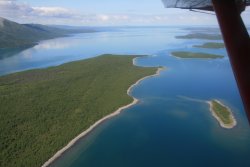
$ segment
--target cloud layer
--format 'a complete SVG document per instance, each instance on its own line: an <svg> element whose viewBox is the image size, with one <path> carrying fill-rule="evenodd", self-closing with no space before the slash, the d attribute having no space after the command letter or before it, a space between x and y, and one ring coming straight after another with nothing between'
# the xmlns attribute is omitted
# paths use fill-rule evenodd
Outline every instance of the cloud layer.
<svg viewBox="0 0 250 167"><path fill-rule="evenodd" d="M34 7L29 5L25 3L21 3L15 0L0 0L0 16L22 23L30 23L53 24L76 25L200 25L215 25L217 24L215 16L204 14L199 14L183 10L171 9L166 10L166 12L162 14L150 14L144 13L140 14L122 13L115 14L95 13L82 13L78 11L71 9L60 7L61 6L55 7L46 6ZM248 10L245 15L250 15Z"/></svg>
<svg viewBox="0 0 250 167"><path fill-rule="evenodd" d="M58 7L32 7L27 4L21 3L16 2L18 1L12 0L4 0L0 1L0 14L3 15L11 16L24 17L29 17L34 16L39 17L37 16L44 17L60 17L58 18L70 17L73 15L74 15L69 9Z"/></svg>

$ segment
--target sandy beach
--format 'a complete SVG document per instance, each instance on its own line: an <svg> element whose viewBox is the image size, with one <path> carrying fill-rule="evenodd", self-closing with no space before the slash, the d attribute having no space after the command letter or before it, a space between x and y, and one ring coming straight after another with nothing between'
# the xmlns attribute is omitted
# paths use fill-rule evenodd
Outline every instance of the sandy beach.
<svg viewBox="0 0 250 167"><path fill-rule="evenodd" d="M139 84L142 80L156 76L160 75L160 72L166 68L162 67L159 67L156 73L152 75L144 77L140 79L135 83L130 86L127 91L127 94L133 98L133 102L131 102L131 103L121 107L117 109L117 110L110 114L102 118L89 127L88 129L84 131L73 139L64 147L60 150L53 156L47 161L42 165L42 167L46 167L48 166L54 161L58 158L66 151L74 145L77 141L85 136L95 128L99 125L106 120L107 120L121 113L121 111L122 111L138 103L139 101L139 100L131 96L131 92L132 88ZM133 65L135 65L135 59L137 58L134 58L133 61Z"/></svg>
<svg viewBox="0 0 250 167"><path fill-rule="evenodd" d="M231 114L230 115L232 121L234 121L230 124L224 124L222 120L217 116L215 112L212 108L213 105L211 101L207 101L208 105L209 103L211 114L212 112L212 116L216 118L216 119L219 123L221 127L228 129L230 129L234 128L237 124L237 122L232 113L231 109L220 102L221 101L216 100L216 102L217 102L221 105L227 108L228 110L228 112L229 110Z"/></svg>

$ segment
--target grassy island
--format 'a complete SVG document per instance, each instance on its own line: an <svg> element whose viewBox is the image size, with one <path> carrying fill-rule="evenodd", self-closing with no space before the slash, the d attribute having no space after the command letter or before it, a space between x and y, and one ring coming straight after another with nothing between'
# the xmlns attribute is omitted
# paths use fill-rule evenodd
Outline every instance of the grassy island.
<svg viewBox="0 0 250 167"><path fill-rule="evenodd" d="M181 58L190 58L188 59L192 58L207 59L213 59L222 58L225 56L211 54L203 53L186 52L172 52L171 54L176 57Z"/></svg>
<svg viewBox="0 0 250 167"><path fill-rule="evenodd" d="M201 45L194 45L194 47L199 48L215 49L218 49L225 48L225 47L224 43L209 42L207 43L205 43Z"/></svg>
<svg viewBox="0 0 250 167"><path fill-rule="evenodd" d="M74 138L102 118L112 113L122 106L127 105L133 101L133 98L128 95L127 91L130 86L143 77L155 74L158 68L146 68L134 66L132 61L136 56L126 56L104 55L98 57L69 63L58 66L45 69L31 70L12 74L0 77L0 114L1 118L0 127L0 166L11 167L23 166L28 167L39 167Z"/></svg>
<svg viewBox="0 0 250 167"><path fill-rule="evenodd" d="M230 109L219 101L217 100L213 100L208 102L209 106L210 104L210 110L212 113L212 114L217 120L223 128L225 128L229 129L234 127L235 125L236 127L236 121L233 115L233 114Z"/></svg>
<svg viewBox="0 0 250 167"><path fill-rule="evenodd" d="M213 40L222 40L222 36L220 34L216 34L215 32L215 34L201 33L193 33L189 34L181 36L176 36L177 39L198 39Z"/></svg>

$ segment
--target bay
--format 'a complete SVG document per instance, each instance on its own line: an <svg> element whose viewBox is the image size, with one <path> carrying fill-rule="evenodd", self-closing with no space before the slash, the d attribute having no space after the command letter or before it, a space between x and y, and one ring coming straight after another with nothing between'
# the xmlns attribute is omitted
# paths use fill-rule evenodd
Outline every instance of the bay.
<svg viewBox="0 0 250 167"><path fill-rule="evenodd" d="M250 129L229 61L225 49L209 49L195 48L191 46L202 44L209 41L195 39L191 40L183 39L176 39L175 36L188 34L190 30L174 27L148 27L132 28L124 27L116 31L80 34L69 37L43 41L33 47L0 59L0 74L3 75L17 71L36 68L43 68L57 65L67 62L88 58L107 53L122 54L144 54L149 56L136 59L136 65L143 66L163 66L167 68L158 76L144 80L140 84L133 88L132 95L140 100L140 103L124 111L119 115L103 123L99 126L86 137L81 140L52 164L51 166L62 167L99 167L105 166L133 167L162 166L180 167L187 166L194 167L205 166L250 167ZM221 128L217 121L213 118L204 100L218 99L231 108L238 123L236 127L230 130ZM183 51L202 52L223 55L224 59L179 59L170 55L174 51Z"/></svg>

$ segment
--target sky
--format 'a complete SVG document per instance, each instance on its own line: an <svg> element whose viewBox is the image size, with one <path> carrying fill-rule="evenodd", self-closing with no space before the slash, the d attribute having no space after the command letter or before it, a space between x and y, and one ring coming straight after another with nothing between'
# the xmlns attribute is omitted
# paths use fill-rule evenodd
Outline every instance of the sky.
<svg viewBox="0 0 250 167"><path fill-rule="evenodd" d="M154 26L169 25L167 26L184 25L217 25L217 21L215 15L201 13L178 9L165 9L161 0L0 0L0 16L20 23L31 23L63 25L84 26ZM246 25L250 25L250 8L243 13L243 19Z"/></svg>

